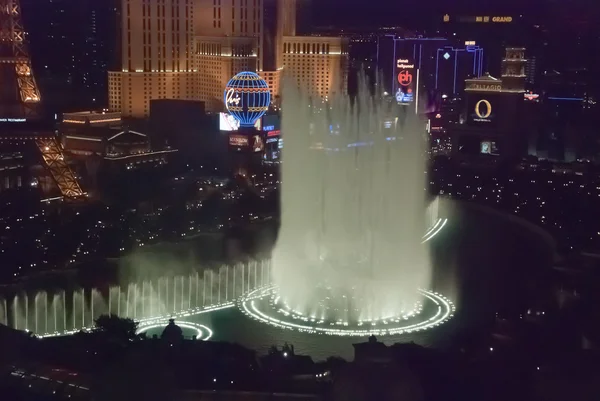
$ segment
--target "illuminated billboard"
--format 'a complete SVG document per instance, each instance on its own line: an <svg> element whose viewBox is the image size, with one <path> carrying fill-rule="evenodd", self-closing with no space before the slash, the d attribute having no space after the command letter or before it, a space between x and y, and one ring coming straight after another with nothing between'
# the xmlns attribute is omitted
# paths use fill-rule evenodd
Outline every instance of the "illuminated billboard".
<svg viewBox="0 0 600 401"><path fill-rule="evenodd" d="M262 130L264 131L268 131L279 130L281 127L281 120L279 115L274 114L270 114L268 115L264 115L261 120L262 122Z"/></svg>
<svg viewBox="0 0 600 401"><path fill-rule="evenodd" d="M258 153L264 151L265 147L265 143L261 136L259 135L254 135L252 138L252 150L254 153Z"/></svg>
<svg viewBox="0 0 600 401"><path fill-rule="evenodd" d="M496 142L494 141L483 141L481 142L480 143L480 153L485 154L494 155L498 155L499 153Z"/></svg>
<svg viewBox="0 0 600 401"><path fill-rule="evenodd" d="M499 117L502 113L500 111L502 105L501 100L497 95L487 94L479 94L475 96L470 95L467 104L467 115L468 123L475 125L483 125L494 126L498 123Z"/></svg>
<svg viewBox="0 0 600 401"><path fill-rule="evenodd" d="M249 146L250 142L248 136L235 134L231 134L229 137L229 142L230 146L241 147L245 147Z"/></svg>
<svg viewBox="0 0 600 401"><path fill-rule="evenodd" d="M415 67L415 63L409 59L398 59L396 63L397 74L395 99L396 98L397 103L406 105L411 104L415 101L417 95L418 75L418 71Z"/></svg>
<svg viewBox="0 0 600 401"><path fill-rule="evenodd" d="M230 114L221 112L219 115L219 129L222 131L235 131L239 130L240 125L239 121L235 117ZM261 120L259 119L255 121L254 127L260 131L261 124Z"/></svg>

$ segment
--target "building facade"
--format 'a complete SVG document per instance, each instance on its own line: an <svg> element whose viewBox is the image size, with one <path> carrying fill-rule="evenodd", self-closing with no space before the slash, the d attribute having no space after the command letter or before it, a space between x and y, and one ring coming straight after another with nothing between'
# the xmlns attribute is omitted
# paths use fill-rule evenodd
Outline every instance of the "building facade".
<svg viewBox="0 0 600 401"><path fill-rule="evenodd" d="M198 68L197 78L198 86L198 98L205 102L207 110L215 112L221 111L223 107L223 89L231 77L241 71L257 71L259 63L258 53L259 49L258 40L252 37L218 37L198 36L196 40L196 57Z"/></svg>
<svg viewBox="0 0 600 401"><path fill-rule="evenodd" d="M121 7L121 71L109 71L109 110L114 111L121 111L124 117L146 117L149 113L149 103L151 99L173 98L178 99L199 100L197 85L197 73L194 44L194 8L192 0L122 0Z"/></svg>
<svg viewBox="0 0 600 401"><path fill-rule="evenodd" d="M124 117L148 117L150 99L200 100L205 102L207 113L224 111L222 91L230 77L241 71L255 71L267 81L275 104L279 94L281 78L286 71L295 78L298 84L314 95L325 99L346 91L348 57L347 42L339 38L311 37L296 37L296 0L121 0L121 69L109 72L109 110L121 112Z"/></svg>
<svg viewBox="0 0 600 401"><path fill-rule="evenodd" d="M465 97L464 108L460 123L452 125L449 130L453 141L452 150L456 156L474 157L482 155L486 157L497 156L511 160L518 160L527 154L528 148L528 140L527 135L532 129L528 117L525 113L524 102L525 96L525 48L507 48L501 66L501 78L495 78L488 74L481 77L465 80Z"/></svg>
<svg viewBox="0 0 600 401"><path fill-rule="evenodd" d="M284 72L296 80L298 86L315 98L320 98L326 101L335 96L346 93L347 89L348 59L348 41L342 38L311 36L303 37L292 36L284 38L283 58Z"/></svg>

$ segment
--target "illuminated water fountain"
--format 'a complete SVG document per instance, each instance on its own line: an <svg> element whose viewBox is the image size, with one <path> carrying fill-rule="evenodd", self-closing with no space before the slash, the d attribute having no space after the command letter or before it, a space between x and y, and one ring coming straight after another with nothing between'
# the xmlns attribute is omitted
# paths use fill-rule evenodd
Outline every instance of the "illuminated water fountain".
<svg viewBox="0 0 600 401"><path fill-rule="evenodd" d="M287 136L282 159L281 227L273 258L274 287L255 291L247 296L242 303L242 309L256 319L279 326L314 332L333 327L327 334L351 334L362 335L380 323L396 327L399 332L422 329L441 323L451 316L454 308L443 296L429 291L431 269L426 228L447 223L432 217L436 202L428 208L425 189L425 168L424 128L412 114L405 115L401 120L389 118L390 110L386 104L369 94L369 90L363 80L355 101L340 96L330 104L313 103L293 85L284 86L282 131ZM299 328L297 322L307 322ZM422 326L423 320L432 324Z"/></svg>
<svg viewBox="0 0 600 401"><path fill-rule="evenodd" d="M0 299L0 324L7 325L8 325L8 316L7 303L5 299Z"/></svg>
<svg viewBox="0 0 600 401"><path fill-rule="evenodd" d="M278 327L313 333L354 336L400 334L435 327L450 318L455 310L453 304L442 295L430 290L431 272L428 243L448 222L438 216L438 201L426 201L423 127L411 113L396 119L380 100L371 98L365 84L361 83L360 94L353 103L344 96L328 104L312 103L292 85L284 85L282 130L287 136L282 160L281 226L272 260L202 270L187 276L169 276L108 288L82 289L66 292L19 293L6 300L0 299L0 323L42 335L55 335L75 332L92 326L95 319L102 314L113 314L138 320L144 331L164 325L169 317L182 318L238 305L241 311L262 322ZM257 89L239 81L234 88L239 96L227 95L226 99L239 99L233 110L254 118L266 110L266 96L258 106L250 103ZM212 334L209 328L193 322L185 322L199 339L209 339ZM265 95L269 92L264 85L259 88ZM249 119L241 124L248 127L253 122Z"/></svg>
<svg viewBox="0 0 600 401"><path fill-rule="evenodd" d="M247 263L229 266L223 265L216 269L205 269L186 276L168 276L107 288L78 289L70 292L60 291L53 294L43 291L32 293L19 292L8 300L0 297L0 323L21 330L27 330L42 336L68 334L93 327L95 319L104 314L113 314L134 319L142 322L144 327L154 321L161 322L173 316L187 315L209 311L224 305L233 307L236 299L257 288L262 288L270 283L270 261L255 261ZM211 330L204 328L202 332L206 334ZM203 340L211 337L204 335Z"/></svg>

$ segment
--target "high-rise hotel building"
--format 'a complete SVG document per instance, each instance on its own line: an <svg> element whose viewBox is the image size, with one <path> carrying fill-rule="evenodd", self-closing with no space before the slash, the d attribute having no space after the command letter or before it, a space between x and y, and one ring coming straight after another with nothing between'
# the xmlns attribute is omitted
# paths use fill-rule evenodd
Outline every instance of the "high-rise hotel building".
<svg viewBox="0 0 600 401"><path fill-rule="evenodd" d="M109 73L109 106L111 110L121 111L123 116L144 117L149 114L149 100L165 98L205 101L207 111L223 111L222 92L229 78L241 71L256 71L267 81L274 97L278 96L281 74L288 73L304 88L314 96L326 99L337 93L345 91L347 78L347 42L341 38L296 36L296 0L122 0L121 35L122 70Z"/></svg>
<svg viewBox="0 0 600 401"><path fill-rule="evenodd" d="M348 51L346 39L341 38L312 36L303 37L299 36L285 36L283 43L283 63L286 73L295 78L298 86L316 98L328 100L330 97L347 92Z"/></svg>
<svg viewBox="0 0 600 401"><path fill-rule="evenodd" d="M261 52L263 48L263 16L262 0L195 0L195 11L197 15L195 22L195 52L198 65L198 98L204 102L208 111L220 111L222 107L222 96L223 90L229 78L241 71L261 71L263 63L263 58Z"/></svg>
<svg viewBox="0 0 600 401"><path fill-rule="evenodd" d="M114 111L121 111L123 116L143 117L149 115L149 100L166 98L198 100L197 79L197 72L194 48L194 13L193 0L122 0L121 17L121 71L109 72L109 108Z"/></svg>

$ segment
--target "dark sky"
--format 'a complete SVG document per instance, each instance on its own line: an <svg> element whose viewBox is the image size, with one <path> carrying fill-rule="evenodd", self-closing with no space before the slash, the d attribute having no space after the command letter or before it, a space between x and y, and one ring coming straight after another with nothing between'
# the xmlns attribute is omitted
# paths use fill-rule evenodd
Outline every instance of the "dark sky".
<svg viewBox="0 0 600 401"><path fill-rule="evenodd" d="M473 15L485 13L501 15L506 14L524 14L532 18L546 17L550 15L560 15L564 13L577 14L588 17L593 11L597 14L600 7L600 0L297 0L310 10L305 17L316 25L363 24L374 25L403 25L412 20L416 21L420 24L429 20L437 19L446 12Z"/></svg>

